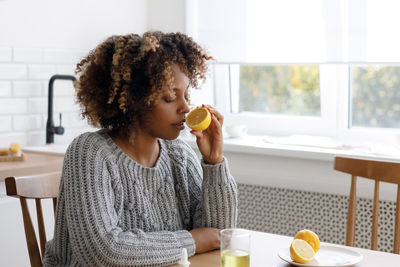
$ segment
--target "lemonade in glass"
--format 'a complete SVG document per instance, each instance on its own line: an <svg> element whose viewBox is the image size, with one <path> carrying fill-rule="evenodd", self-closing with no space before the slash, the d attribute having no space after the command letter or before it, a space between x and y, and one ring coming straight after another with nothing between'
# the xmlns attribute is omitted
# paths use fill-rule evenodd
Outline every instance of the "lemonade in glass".
<svg viewBox="0 0 400 267"><path fill-rule="evenodd" d="M243 229L226 229L221 231L221 267L250 267L250 231Z"/></svg>

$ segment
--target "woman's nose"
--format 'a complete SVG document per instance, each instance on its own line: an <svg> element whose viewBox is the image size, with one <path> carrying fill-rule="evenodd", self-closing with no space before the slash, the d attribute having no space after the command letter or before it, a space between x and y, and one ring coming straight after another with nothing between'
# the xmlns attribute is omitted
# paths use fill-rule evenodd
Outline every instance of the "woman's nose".
<svg viewBox="0 0 400 267"><path fill-rule="evenodd" d="M189 102L185 99L184 99L182 104L181 111L183 113L188 113L190 111Z"/></svg>

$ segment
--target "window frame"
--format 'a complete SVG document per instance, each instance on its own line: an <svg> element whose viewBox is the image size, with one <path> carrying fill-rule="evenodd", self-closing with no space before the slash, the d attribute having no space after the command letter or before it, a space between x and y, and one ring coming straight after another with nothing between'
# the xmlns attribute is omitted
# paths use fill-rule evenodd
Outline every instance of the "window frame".
<svg viewBox="0 0 400 267"><path fill-rule="evenodd" d="M225 64L217 64L213 65L213 74L216 96L215 104L218 109L222 111L225 115L226 122L231 124L236 123L243 123L247 125L250 133L265 134L286 135L295 133L308 134L312 132L315 134L327 134L332 132L336 127L335 119L336 115L336 106L330 99L336 97L335 85L328 82L329 73L336 72L336 68L326 64L320 65L321 91L321 117L307 116L286 115L278 114L265 114L252 112L236 113L232 111L231 103L234 109L235 95L231 90L238 92L238 68L239 64L233 64L227 63ZM278 65L305 65L307 64L264 64L269 66ZM260 64L252 64L246 63L243 65L262 65ZM269 127L263 127L266 123Z"/></svg>
<svg viewBox="0 0 400 267"><path fill-rule="evenodd" d="M212 65L214 96L213 102L217 109L223 113L225 118L225 125L236 124L246 124L250 134L259 135L266 135L285 136L296 134L314 135L331 137L337 139L357 145L358 144L368 142L391 143L396 142L400 133L400 129L395 129L364 127L356 127L351 125L351 70L352 64L319 64L320 72L321 116L319 117L272 114L265 114L249 112L239 113L233 112L231 107L233 94L232 90L238 93L238 74L232 74L232 70L238 69L239 63L221 63ZM272 64L268 63L267 66L282 65L307 65L298 63L288 64ZM256 64L243 63L243 65L263 65L258 63Z"/></svg>

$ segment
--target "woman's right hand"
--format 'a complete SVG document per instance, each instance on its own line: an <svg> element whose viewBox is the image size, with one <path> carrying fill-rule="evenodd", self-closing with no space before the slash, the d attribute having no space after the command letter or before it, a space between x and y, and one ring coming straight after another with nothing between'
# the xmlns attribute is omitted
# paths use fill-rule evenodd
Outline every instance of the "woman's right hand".
<svg viewBox="0 0 400 267"><path fill-rule="evenodd" d="M190 233L195 241L196 249L195 253L201 253L212 250L221 248L220 247L220 229L207 227L208 228L197 228L190 231Z"/></svg>

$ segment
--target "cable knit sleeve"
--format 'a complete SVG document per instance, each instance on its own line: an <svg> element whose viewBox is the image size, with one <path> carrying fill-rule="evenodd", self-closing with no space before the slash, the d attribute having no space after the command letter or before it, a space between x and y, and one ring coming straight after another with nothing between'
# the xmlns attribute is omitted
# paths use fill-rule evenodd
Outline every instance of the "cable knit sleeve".
<svg viewBox="0 0 400 267"><path fill-rule="evenodd" d="M190 255L194 253L195 246L192 237L188 231L184 230L173 232L168 231L148 232L138 229L122 229L119 225L122 192L122 188L111 160L107 160L107 152L98 147L95 142L80 144L76 142L69 147L66 155L63 174L63 190L60 194L60 199L65 199L65 210L68 227L68 231L73 257L79 265L86 266L163 266L176 263L179 259L182 248L187 248Z"/></svg>
<svg viewBox="0 0 400 267"><path fill-rule="evenodd" d="M221 229L236 227L237 213L237 186L235 181L229 171L228 161L225 157L221 163L213 165L206 164L202 159L201 164L191 147L188 158L188 177L189 189L191 200L191 210L193 218L193 228L204 227L213 227Z"/></svg>

